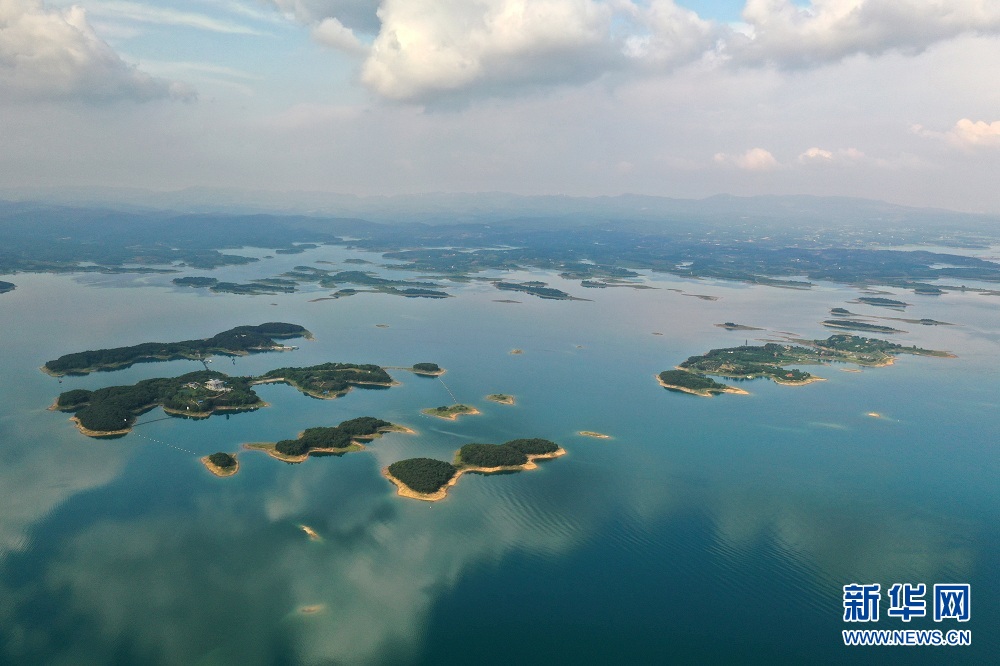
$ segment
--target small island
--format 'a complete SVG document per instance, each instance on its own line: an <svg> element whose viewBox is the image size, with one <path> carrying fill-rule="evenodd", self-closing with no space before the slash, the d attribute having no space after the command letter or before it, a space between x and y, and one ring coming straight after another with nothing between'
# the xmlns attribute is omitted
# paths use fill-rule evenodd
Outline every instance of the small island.
<svg viewBox="0 0 1000 666"><path fill-rule="evenodd" d="M588 437L600 439L611 439L611 436L609 435L594 431L584 430L580 430L577 434Z"/></svg>
<svg viewBox="0 0 1000 666"><path fill-rule="evenodd" d="M857 298L854 302L883 307L898 308L905 308L911 304L901 301L887 298L879 297L864 296Z"/></svg>
<svg viewBox="0 0 1000 666"><path fill-rule="evenodd" d="M67 354L45 363L41 370L53 376L84 375L98 371L109 371L127 368L136 363L184 359L203 360L211 355L241 356L253 353L290 350L295 348L278 344L275 340L310 336L309 331L298 325L279 322L272 322L254 326L239 326L215 335L210 338L169 343L150 342L126 347L95 350Z"/></svg>
<svg viewBox="0 0 1000 666"><path fill-rule="evenodd" d="M536 460L555 458L564 455L566 451L550 440L533 438L511 440L503 444L467 444L456 452L454 464L428 458L418 458L399 461L382 470L383 475L395 485L399 496L428 501L439 501L447 495L447 489L454 485L463 474L469 472L487 474L537 469Z"/></svg>
<svg viewBox="0 0 1000 666"><path fill-rule="evenodd" d="M427 415L454 421L461 415L476 415L481 413L479 410L472 406L461 404L446 406L442 406L434 408L427 408L420 411Z"/></svg>
<svg viewBox="0 0 1000 666"><path fill-rule="evenodd" d="M4 281L0 281L0 294L6 293L12 291L16 288L16 284Z"/></svg>
<svg viewBox="0 0 1000 666"><path fill-rule="evenodd" d="M301 463L311 456L319 456L328 455L339 456L349 452L359 451L365 448L363 443L379 437L386 432L398 432L413 433L410 429L373 417L359 417L341 423L337 426L309 428L299 433L296 439L287 439L273 443L267 442L247 443L242 446L246 449L263 451L273 458L288 463Z"/></svg>
<svg viewBox="0 0 1000 666"><path fill-rule="evenodd" d="M570 294L558 289L547 287L545 282L532 281L520 283L501 281L496 281L492 283L497 290L521 292L544 299L551 300L587 300L571 296Z"/></svg>
<svg viewBox="0 0 1000 666"><path fill-rule="evenodd" d="M748 394L747 391L718 382L699 374L682 370L675 369L662 372L656 377L660 385L669 390L682 392L705 397L712 397L723 393Z"/></svg>
<svg viewBox="0 0 1000 666"><path fill-rule="evenodd" d="M496 394L491 394L486 396L487 400L500 404L509 405L514 405L516 401L515 397L513 395L498 393Z"/></svg>
<svg viewBox="0 0 1000 666"><path fill-rule="evenodd" d="M235 475L238 471L239 467L239 463L235 456L224 452L219 452L200 458L200 462L214 475L218 477L227 477Z"/></svg>
<svg viewBox="0 0 1000 666"><path fill-rule="evenodd" d="M274 369L252 380L254 384L275 383L285 383L311 397L322 399L332 399L343 396L354 387L390 387L398 385L381 366L370 364L331 363L300 368L293 367Z"/></svg>
<svg viewBox="0 0 1000 666"><path fill-rule="evenodd" d="M435 363L421 362L423 363L415 363L411 368L412 372L419 375L436 377L444 374L446 370L441 368Z"/></svg>
<svg viewBox="0 0 1000 666"><path fill-rule="evenodd" d="M715 324L715 326L729 330L752 331L760 330L764 330L762 328L729 322L719 324Z"/></svg>

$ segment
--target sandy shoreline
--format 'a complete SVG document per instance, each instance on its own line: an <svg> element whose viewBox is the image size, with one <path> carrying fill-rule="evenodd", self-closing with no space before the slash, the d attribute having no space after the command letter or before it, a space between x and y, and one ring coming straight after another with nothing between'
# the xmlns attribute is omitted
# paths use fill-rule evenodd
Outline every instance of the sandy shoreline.
<svg viewBox="0 0 1000 666"><path fill-rule="evenodd" d="M253 442L241 444L244 449L262 451L274 459L293 464L302 463L312 455L330 454L335 455L365 450L365 445L361 442L369 442L380 437L387 432L397 432L407 434L418 434L414 429L403 426L394 424L381 428L375 434L357 436L353 437L349 445L342 448L331 447L317 448L312 448L302 455L294 456L284 454L276 450L276 442ZM304 432L298 432L297 438L301 438Z"/></svg>
<svg viewBox="0 0 1000 666"><path fill-rule="evenodd" d="M426 415L446 420L455 421L457 420L459 416L470 415L478 415L482 413L474 407L471 407L469 411L464 411L447 415L442 415L433 413L436 408L430 408L422 409L421 412Z"/></svg>
<svg viewBox="0 0 1000 666"><path fill-rule="evenodd" d="M433 493L418 493L390 473L387 466L381 470L382 475L396 486L398 496L427 501L439 501L447 497L447 490L455 485L460 477L467 472L487 474L513 471L532 470L538 467L536 460L552 459L567 454L566 450L561 447L554 452L547 454L539 454L527 455L528 460L524 465L488 468L472 466L460 466L455 475L443 486Z"/></svg>
<svg viewBox="0 0 1000 666"><path fill-rule="evenodd" d="M111 437L115 437L128 434L133 429L130 427L113 431L97 431L91 430L82 425L77 417L73 415L70 419L81 433L89 437L96 438Z"/></svg>
<svg viewBox="0 0 1000 666"><path fill-rule="evenodd" d="M658 374L653 376L657 381L659 385L665 388L680 391L685 393L702 397L713 397L719 393L726 393L742 395L749 395L748 391L727 385L724 389L718 389L718 393L710 392L707 390L698 390L665 383Z"/></svg>
<svg viewBox="0 0 1000 666"><path fill-rule="evenodd" d="M235 475L239 469L239 463L238 459L233 466L229 468L222 468L212 463L209 456L204 456L199 459L206 469L214 475L221 478L229 477Z"/></svg>

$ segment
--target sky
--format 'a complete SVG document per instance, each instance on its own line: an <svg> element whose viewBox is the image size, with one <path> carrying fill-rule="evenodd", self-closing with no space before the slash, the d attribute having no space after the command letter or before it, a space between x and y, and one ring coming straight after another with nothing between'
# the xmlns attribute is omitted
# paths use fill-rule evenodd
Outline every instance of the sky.
<svg viewBox="0 0 1000 666"><path fill-rule="evenodd" d="M903 204L1000 213L1000 3L996 0L298 0L0 0L0 187L133 187L160 190L205 187L375 195L480 191L588 196L630 193L692 198L721 194L800 194L858 196Z"/></svg>

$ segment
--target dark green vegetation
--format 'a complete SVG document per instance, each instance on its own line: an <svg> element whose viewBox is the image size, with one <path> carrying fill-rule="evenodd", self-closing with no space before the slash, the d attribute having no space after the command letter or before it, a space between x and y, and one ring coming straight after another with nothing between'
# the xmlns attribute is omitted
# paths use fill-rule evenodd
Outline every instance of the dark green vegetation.
<svg viewBox="0 0 1000 666"><path fill-rule="evenodd" d="M543 299L560 300L574 300L574 298L567 293L557 289L547 287L542 283L527 282L525 283L518 283L499 281L493 283L496 288L503 291L512 291L521 292L536 296Z"/></svg>
<svg viewBox="0 0 1000 666"><path fill-rule="evenodd" d="M454 420L460 415L465 414L475 414L480 413L473 407L462 404L457 404L449 406L441 406L434 408L429 408L421 410L425 414L432 416Z"/></svg>
<svg viewBox="0 0 1000 666"><path fill-rule="evenodd" d="M836 320L825 320L821 322L824 326L854 330L865 332L873 332L890 334L893 333L901 333L906 332L895 328L855 320L845 319L840 319Z"/></svg>
<svg viewBox="0 0 1000 666"><path fill-rule="evenodd" d="M877 306L900 308L904 308L910 304L902 301L879 297L860 297L856 300L860 303Z"/></svg>
<svg viewBox="0 0 1000 666"><path fill-rule="evenodd" d="M842 308L837 307L830 310L831 314L837 316L849 316L853 314L849 310Z"/></svg>
<svg viewBox="0 0 1000 666"><path fill-rule="evenodd" d="M393 426L390 422L372 417L359 417L342 423L333 427L319 427L309 428L302 432L296 440L281 440L275 444L275 448L278 452L287 456L304 456L314 449L339 450L345 450L351 447L355 439L361 439L370 438L378 434L381 429Z"/></svg>
<svg viewBox="0 0 1000 666"><path fill-rule="evenodd" d="M708 395L716 395L726 392L729 387L702 375L682 370L674 370L661 371L658 376L659 380L667 389L685 390L696 393Z"/></svg>
<svg viewBox="0 0 1000 666"><path fill-rule="evenodd" d="M394 477L415 492L427 494L435 493L443 487L454 477L458 470L454 465L443 461L427 458L414 458L399 461L389 465L388 472Z"/></svg>
<svg viewBox="0 0 1000 666"><path fill-rule="evenodd" d="M51 375L81 375L96 371L116 370L128 367L138 362L162 361L180 359L192 359L199 360L213 354L234 356L276 350L279 346L274 339L301 337L309 333L302 326L278 322L271 322L255 326L239 326L206 339L191 340L171 343L154 342L124 347L72 353L47 362L43 369Z"/></svg>
<svg viewBox="0 0 1000 666"><path fill-rule="evenodd" d="M723 328L727 330L742 330L746 331L753 330L763 330L762 328L756 327L734 323L735 322L725 322L721 324L716 324L716 326Z"/></svg>
<svg viewBox="0 0 1000 666"><path fill-rule="evenodd" d="M208 456L208 460L214 465L222 469L226 469L236 465L236 459L230 454L223 452L217 452Z"/></svg>
<svg viewBox="0 0 1000 666"><path fill-rule="evenodd" d="M218 410L244 411L257 408L263 404L252 388L251 378L227 376L220 372L203 370L172 378L159 378L144 380L130 386L114 386L91 391L77 389L61 394L56 401L57 409L73 412L83 428L98 432L111 432L129 429L134 423L135 417L159 405L177 415L206 416ZM217 390L206 387L208 380L224 381L224 390Z"/></svg>
<svg viewBox="0 0 1000 666"><path fill-rule="evenodd" d="M457 455L456 460L460 466L469 466L490 468L501 467L511 467L523 465L528 462L527 456L515 448L506 445L473 443L462 446Z"/></svg>
<svg viewBox="0 0 1000 666"><path fill-rule="evenodd" d="M392 378L379 366L341 363L327 363L316 366L273 370L258 377L232 377L220 372L206 370L190 373L174 378L159 378L140 381L136 385L109 387L92 391L77 389L62 393L56 400L56 408L64 411L75 412L81 426L91 431L108 432L129 429L137 416L161 404L170 414L203 418L219 410L242 411L254 409L264 405L252 387L256 384L274 382L286 383L309 395L324 398L333 398L343 394L353 386L390 386ZM366 428L365 422L347 422L346 428ZM209 379L223 382L219 388L209 388Z"/></svg>
<svg viewBox="0 0 1000 666"><path fill-rule="evenodd" d="M397 295L409 298L449 298L451 295L446 292L422 288L412 288L400 289L393 287L383 287L377 290L381 293L393 295Z"/></svg>
<svg viewBox="0 0 1000 666"><path fill-rule="evenodd" d="M412 366L412 370L416 373L421 374L439 374L443 371L438 364L426 362L416 363Z"/></svg>
<svg viewBox="0 0 1000 666"><path fill-rule="evenodd" d="M524 465L529 461L528 456L538 456L554 454L559 449L558 445L547 439L536 438L511 440L503 444L486 444L474 443L463 446L456 454L456 464L460 467L480 467L487 468L516 467Z"/></svg>
<svg viewBox="0 0 1000 666"><path fill-rule="evenodd" d="M558 445L550 440L539 438L527 438L523 439L516 439L508 441L503 445L515 449L526 455L544 455L554 453L559 449Z"/></svg>
<svg viewBox="0 0 1000 666"><path fill-rule="evenodd" d="M12 291L16 288L16 285L12 283L4 281L0 281L0 294L5 293Z"/></svg>
<svg viewBox="0 0 1000 666"><path fill-rule="evenodd" d="M810 373L786 366L804 364L823 364L831 362L844 362L867 366L878 366L890 364L894 357L901 354L925 355L941 357L952 357L947 352L908 347L887 341L838 333L825 340L801 341L806 346L771 343L754 346L743 346L711 350L705 354L691 357L679 365L679 369L692 373L698 373L742 379L765 377L780 383L805 383L814 379Z"/></svg>
<svg viewBox="0 0 1000 666"><path fill-rule="evenodd" d="M255 383L282 382L291 385L303 392L314 397L327 398L336 397L345 393L353 386L392 386L393 380L381 366L369 364L331 363L299 368L294 367L273 369L255 379Z"/></svg>

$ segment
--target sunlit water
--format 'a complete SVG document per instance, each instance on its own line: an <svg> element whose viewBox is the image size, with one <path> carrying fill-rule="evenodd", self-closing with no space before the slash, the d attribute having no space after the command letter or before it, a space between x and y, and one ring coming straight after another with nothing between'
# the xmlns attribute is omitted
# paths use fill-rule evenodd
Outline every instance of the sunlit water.
<svg viewBox="0 0 1000 666"><path fill-rule="evenodd" d="M309 302L330 290L248 298L171 286L169 276L13 275L18 288L0 300L0 662L87 664L130 663L790 663L986 663L1000 651L1000 527L1000 387L1000 298L973 294L913 296L906 314L846 302L860 295L855 289L824 284L808 292L647 275L656 290L590 289L541 272L510 277L542 280L591 301L546 301L476 283L449 286L456 298L430 301L367 293L334 301ZM401 367L428 360L449 369L442 381L391 371L403 385L387 390L357 390L333 402L309 399L286 385L260 386L265 410L195 421L147 413L132 434L116 440L89 440L49 406L59 391L121 384L197 370L196 362L156 363L59 382L37 370L45 360L77 350L208 336L236 325L268 321L301 323L317 336L294 352L215 360L213 369L251 375L282 366L345 360ZM957 359L902 357L891 367L846 374L837 367L814 369L827 382L784 388L761 380L742 384L752 395L702 398L665 391L652 377L691 355L784 331L815 339L831 334L818 323L839 305L864 314L940 319L960 326L927 327L897 322L903 343L955 351ZM961 628L973 631L972 648L844 648L842 586L849 583L971 583L973 620L962 625L885 619L868 628ZM569 454L521 474L464 476L444 501L431 504L400 498L378 470L395 460L422 455L448 460L462 443L539 436L557 440ZM419 435L389 434L362 452L286 465L257 452L242 452L237 476L218 480L201 467L197 456L270 440L367 414L413 427ZM274 275L299 264L350 271L346 250L324 248L206 274L237 281ZM453 402L447 390L484 413L452 422L422 416L419 409ZM727 320L769 329L728 332L712 325ZM498 392L515 394L517 406L492 404L483 397ZM609 441L580 437L580 429L610 433ZM299 526L314 528L323 539L312 542ZM669 289L720 297L707 302Z"/></svg>

